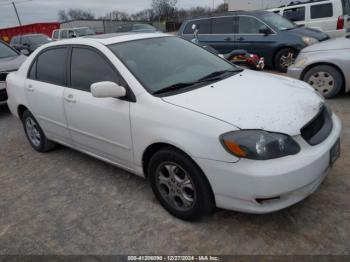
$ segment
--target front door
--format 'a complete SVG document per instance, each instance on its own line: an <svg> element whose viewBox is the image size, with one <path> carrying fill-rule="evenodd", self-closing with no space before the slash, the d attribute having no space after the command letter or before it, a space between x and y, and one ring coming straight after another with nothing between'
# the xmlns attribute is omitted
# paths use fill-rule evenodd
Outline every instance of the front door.
<svg viewBox="0 0 350 262"><path fill-rule="evenodd" d="M237 24L236 28L237 32L235 35L235 49L242 49L246 50L251 53L256 54L267 59L266 55L270 53L276 45L277 37L276 33L264 23L260 20L256 19L255 17L243 15L236 17L236 24ZM270 34L261 33L261 29L265 28L269 29Z"/></svg>
<svg viewBox="0 0 350 262"><path fill-rule="evenodd" d="M30 110L37 120L47 136L51 139L66 143L71 144L71 138L67 126L65 114L63 106L63 95L66 84L66 68L68 53L68 48L64 47L54 48L48 49L38 56L32 65L28 78L25 83L26 93L30 106Z"/></svg>
<svg viewBox="0 0 350 262"><path fill-rule="evenodd" d="M67 117L68 126L75 146L82 150L118 164L126 168L132 168L133 157L132 146L130 122L130 102L114 98L97 98L93 97L90 91L91 84L103 81L111 81L116 83L125 87L126 83L106 57L96 50L92 48L78 47L73 47L71 57L71 69L70 84L64 93L64 106Z"/></svg>

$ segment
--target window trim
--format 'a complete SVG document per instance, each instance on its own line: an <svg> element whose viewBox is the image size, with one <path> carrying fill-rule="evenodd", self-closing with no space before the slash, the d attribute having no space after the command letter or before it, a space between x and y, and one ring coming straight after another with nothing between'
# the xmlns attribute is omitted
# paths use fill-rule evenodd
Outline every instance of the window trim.
<svg viewBox="0 0 350 262"><path fill-rule="evenodd" d="M314 20L325 19L333 18L334 16L334 4L333 6L332 2L328 2L324 3L315 3L311 5L310 6L310 21ZM313 18L312 15L312 9L315 7L320 6L322 5L330 5L332 7L331 12L332 10L332 15L330 16L325 17L321 17Z"/></svg>
<svg viewBox="0 0 350 262"><path fill-rule="evenodd" d="M126 89L126 96L122 98L118 98L118 99L127 101L135 103L137 101L134 93L125 79L122 75L105 54L96 48L91 46L79 44L67 44L61 45L56 46L48 47L40 51L34 58L31 62L26 75L26 79L29 80L56 85L56 84L49 83L44 81L40 81L36 79L30 79L30 73L33 66L36 65L35 72L35 78L37 78L37 63L35 63L41 54L49 50L53 49L57 49L68 48L66 59L66 83L64 88L70 88L77 90L77 89L71 87L71 63L72 51L74 47L79 48L83 48L90 49L97 52L112 68L112 70L120 76L124 82L125 82L126 86L122 86ZM79 90L81 91L85 92L87 91Z"/></svg>
<svg viewBox="0 0 350 262"><path fill-rule="evenodd" d="M31 63L26 75L26 79L29 80L36 81L49 84L63 87L67 87L68 77L66 71L65 79L65 83L63 86L55 83L51 83L46 81L38 80L37 77L37 67L38 63L35 63L42 54L48 51L56 49L61 49L66 48L68 49L67 52L65 63L66 68L67 68L68 58L69 50L69 46L63 45L59 45L61 46L54 46L46 48L40 51L31 62ZM35 79L31 79L30 77L30 73L34 64L35 64L36 68L35 69Z"/></svg>
<svg viewBox="0 0 350 262"><path fill-rule="evenodd" d="M127 86L123 86L126 90L126 96L122 98L118 98L118 99L136 103L136 97L133 92L129 85L125 79L119 71L108 58L105 54L96 48L91 46L76 44L74 45L69 45L70 49L68 53L67 77L67 88L70 88L75 90L79 90L79 91L91 93L91 90L90 92L79 89L72 87L71 82L71 70L72 58L73 50L74 48L78 48L87 49L93 52L94 52L101 57L122 80L126 85Z"/></svg>
<svg viewBox="0 0 350 262"><path fill-rule="evenodd" d="M249 17L257 20L265 25L271 30L272 34L268 34L271 35L277 35L277 32L270 26L267 23L260 19L260 18L249 15L236 15L235 18L235 24L236 22L235 31L235 35L262 35L264 36L266 34L258 33L249 33L251 34L243 33L239 33L239 17L245 16L243 17Z"/></svg>

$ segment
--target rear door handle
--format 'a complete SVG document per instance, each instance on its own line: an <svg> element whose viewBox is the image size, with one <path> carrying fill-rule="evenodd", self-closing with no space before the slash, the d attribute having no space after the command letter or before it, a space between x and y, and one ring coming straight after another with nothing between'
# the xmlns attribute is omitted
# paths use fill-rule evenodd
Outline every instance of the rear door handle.
<svg viewBox="0 0 350 262"><path fill-rule="evenodd" d="M76 103L76 100L74 99L74 95L70 94L64 98L68 103Z"/></svg>
<svg viewBox="0 0 350 262"><path fill-rule="evenodd" d="M231 37L228 37L223 40L227 41L231 41L232 40Z"/></svg>
<svg viewBox="0 0 350 262"><path fill-rule="evenodd" d="M27 87L27 91L30 92L34 92L34 89L32 85L30 83Z"/></svg>
<svg viewBox="0 0 350 262"><path fill-rule="evenodd" d="M244 41L246 39L242 37L240 37L236 40L240 41Z"/></svg>

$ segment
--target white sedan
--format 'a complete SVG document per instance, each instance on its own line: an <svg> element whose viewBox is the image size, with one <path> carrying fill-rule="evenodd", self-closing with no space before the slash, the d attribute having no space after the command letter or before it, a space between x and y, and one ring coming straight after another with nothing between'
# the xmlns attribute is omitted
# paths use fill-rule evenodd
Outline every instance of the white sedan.
<svg viewBox="0 0 350 262"><path fill-rule="evenodd" d="M25 133L32 147L38 152L46 152L54 148L56 142L65 145L122 168L148 179L157 198L167 211L179 218L187 220L195 220L211 212L216 207L252 213L264 213L276 211L301 201L316 190L339 155L341 123L322 98L307 84L297 80L242 69L184 39L159 33L143 34L102 35L56 42L44 46L35 51L16 73L9 74L7 81L10 111L23 122Z"/></svg>

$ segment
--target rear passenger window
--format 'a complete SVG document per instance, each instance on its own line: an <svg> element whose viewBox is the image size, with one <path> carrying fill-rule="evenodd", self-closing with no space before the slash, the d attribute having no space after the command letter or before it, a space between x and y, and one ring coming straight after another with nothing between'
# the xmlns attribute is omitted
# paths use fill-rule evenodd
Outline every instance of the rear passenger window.
<svg viewBox="0 0 350 262"><path fill-rule="evenodd" d="M53 84L62 86L66 86L66 63L68 48L56 48L54 49L50 49L40 54L36 61L36 80Z"/></svg>
<svg viewBox="0 0 350 262"><path fill-rule="evenodd" d="M311 19L314 19L332 17L333 15L333 7L331 3L327 3L329 4L325 4L315 5L311 6Z"/></svg>
<svg viewBox="0 0 350 262"><path fill-rule="evenodd" d="M212 34L229 34L234 33L234 28L233 17L224 17L220 18L216 18L212 19Z"/></svg>
<svg viewBox="0 0 350 262"><path fill-rule="evenodd" d="M295 22L298 21L305 21L305 7L297 7L295 8L285 9L283 15L285 17L291 21Z"/></svg>
<svg viewBox="0 0 350 262"><path fill-rule="evenodd" d="M125 86L125 82L123 80L110 64L99 54L91 49L83 48L73 48L72 58L71 65L71 87L77 89L84 91L90 92L90 88L93 83L104 81L111 81L123 86Z"/></svg>
<svg viewBox="0 0 350 262"><path fill-rule="evenodd" d="M61 33L61 37L59 38L63 39L67 39L68 37L68 31L66 30L62 30Z"/></svg>
<svg viewBox="0 0 350 262"><path fill-rule="evenodd" d="M197 27L199 31L198 33L201 34L210 34L211 32L211 19L204 19L200 20L197 20L189 22L186 27L184 31L184 34L192 34L194 33L192 29L192 25L195 24Z"/></svg>
<svg viewBox="0 0 350 262"><path fill-rule="evenodd" d="M53 36L54 39L58 39L59 37L59 31L55 30L57 31L54 31Z"/></svg>

